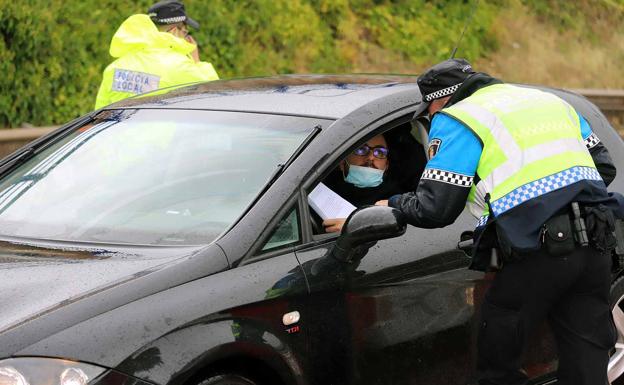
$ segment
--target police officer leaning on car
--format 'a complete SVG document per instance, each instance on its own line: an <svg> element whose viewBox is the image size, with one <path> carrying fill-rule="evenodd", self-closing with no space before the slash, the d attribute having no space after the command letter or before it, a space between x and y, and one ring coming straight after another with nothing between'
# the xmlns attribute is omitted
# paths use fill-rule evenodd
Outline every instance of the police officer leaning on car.
<svg viewBox="0 0 624 385"><path fill-rule="evenodd" d="M400 209L414 226L429 228L443 227L455 221L466 204L479 219L474 234L475 244L472 268L486 271L493 255L502 254L503 263L486 295L482 310L478 342L477 374L480 384L527 384L527 375L521 368L521 358L529 335L544 318L548 317L557 342L559 355L558 384L602 385L607 383L607 364L616 336L609 305L611 250L616 242L612 234L614 215L622 217L621 195L608 194L605 186L615 178L615 168L606 149L590 128L588 122L567 103L555 95L532 88L506 84L484 73L475 73L467 60L449 59L434 66L419 77L418 84L432 119L428 152L430 158L416 191L394 196L378 203Z"/></svg>
<svg viewBox="0 0 624 385"><path fill-rule="evenodd" d="M188 27L199 28L199 23L187 16L183 2L175 0L163 0L151 6L146 14L135 14L125 20L116 32L111 41L110 54L117 59L104 70L102 82L96 99L95 108L97 109L128 97L162 88L193 82L215 80L219 78L211 63L200 61L196 42L188 32Z"/></svg>

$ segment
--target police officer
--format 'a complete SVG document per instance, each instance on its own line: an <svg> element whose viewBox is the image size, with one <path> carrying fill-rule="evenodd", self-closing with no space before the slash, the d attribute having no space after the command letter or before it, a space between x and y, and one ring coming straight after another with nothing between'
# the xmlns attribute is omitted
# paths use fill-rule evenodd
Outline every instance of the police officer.
<svg viewBox="0 0 624 385"><path fill-rule="evenodd" d="M615 169L607 151L584 118L567 103L555 95L533 88L506 84L483 73L476 73L464 59L449 59L430 68L417 81L432 120L428 150L429 159L416 191L394 196L378 203L400 209L414 226L429 228L443 227L455 221L466 204L479 219L474 238L476 245L471 268L485 270L498 255L502 256L503 264L486 295L482 310L478 342L478 375L480 384L526 384L528 379L521 367L521 358L529 335L543 319L548 318L557 341L559 355L558 384L602 385L607 383L607 362L616 337L610 310L609 297L613 218L612 210L619 209L618 200L606 192L606 185L615 178Z"/></svg>
<svg viewBox="0 0 624 385"><path fill-rule="evenodd" d="M199 23L187 16L183 3L176 0L164 0L150 7L147 14L132 15L122 23L112 39L109 53L116 59L105 69L95 105L96 109L125 98L158 89L193 82L215 80L219 78L211 63L199 61L197 44L188 31L188 27L199 28Z"/></svg>

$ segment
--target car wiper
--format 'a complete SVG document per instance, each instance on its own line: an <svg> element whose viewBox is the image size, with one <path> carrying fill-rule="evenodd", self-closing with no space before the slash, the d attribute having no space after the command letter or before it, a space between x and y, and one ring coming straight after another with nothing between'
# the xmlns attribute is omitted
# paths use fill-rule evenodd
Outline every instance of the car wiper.
<svg viewBox="0 0 624 385"><path fill-rule="evenodd" d="M93 120L95 114L92 113L81 118L76 119L72 121L60 128L31 142L28 147L25 147L20 149L6 157L0 160L0 176L17 166L23 163L35 155L38 149L45 146L66 134L73 128L79 125L83 125Z"/></svg>
<svg viewBox="0 0 624 385"><path fill-rule="evenodd" d="M294 161L301 153L322 130L322 126L317 124L312 131L303 141L284 164L278 164L277 167L271 175L267 182L259 195L260 197L268 187L273 184L273 183L289 165L293 163Z"/></svg>
<svg viewBox="0 0 624 385"><path fill-rule="evenodd" d="M4 174L7 171L31 158L35 154L35 150L33 147L29 147L16 152L10 159L3 163L0 167L0 175Z"/></svg>
<svg viewBox="0 0 624 385"><path fill-rule="evenodd" d="M319 124L314 127L312 131L297 148L291 156L283 166L282 170L286 169L303 151L312 141L322 130L322 126Z"/></svg>
<svg viewBox="0 0 624 385"><path fill-rule="evenodd" d="M265 193L283 172L301 153L322 130L322 125L316 125L313 129L297 148L289 159L283 164L278 164L277 166L270 176L267 181L258 193L237 219L224 231L224 233L228 231L236 225L242 217L246 215L250 208L254 206L256 203Z"/></svg>

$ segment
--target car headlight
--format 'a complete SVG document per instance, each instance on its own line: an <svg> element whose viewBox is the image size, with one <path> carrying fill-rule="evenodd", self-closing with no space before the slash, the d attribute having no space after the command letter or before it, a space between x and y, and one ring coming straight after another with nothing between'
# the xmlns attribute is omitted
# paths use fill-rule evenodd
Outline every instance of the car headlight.
<svg viewBox="0 0 624 385"><path fill-rule="evenodd" d="M91 381L103 373L107 369L88 364L67 360L47 358L31 357L24 357L20 358L16 358L0 360L0 385L86 385Z"/></svg>

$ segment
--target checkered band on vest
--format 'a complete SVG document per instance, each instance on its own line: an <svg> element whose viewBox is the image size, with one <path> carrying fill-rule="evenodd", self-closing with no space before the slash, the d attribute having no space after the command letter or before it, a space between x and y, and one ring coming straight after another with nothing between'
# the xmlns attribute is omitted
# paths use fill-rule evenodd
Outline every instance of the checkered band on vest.
<svg viewBox="0 0 624 385"><path fill-rule="evenodd" d="M473 182L474 177L451 172L443 170L435 169L425 169L421 179L427 179L446 183L463 187L471 187Z"/></svg>
<svg viewBox="0 0 624 385"><path fill-rule="evenodd" d="M163 24L173 24L181 22L183 22L186 20L186 16L177 16L179 17L174 17L161 19L157 19L157 22Z"/></svg>
<svg viewBox="0 0 624 385"><path fill-rule="evenodd" d="M600 143L600 139L594 134L596 133L591 133L591 135L587 138L584 141L585 144L588 150L594 147L599 143Z"/></svg>
<svg viewBox="0 0 624 385"><path fill-rule="evenodd" d="M475 227L476 228L478 228L486 225L487 221L488 221L489 215L484 215L480 217Z"/></svg>
<svg viewBox="0 0 624 385"><path fill-rule="evenodd" d="M497 216L531 199L562 188L582 180L588 180L601 181L602 179L600 175L596 169L592 167L586 167L576 166L526 184L512 191L506 195L490 203L493 213Z"/></svg>
<svg viewBox="0 0 624 385"><path fill-rule="evenodd" d="M438 99L446 96L451 95L457 90L462 83L461 83L454 85L434 92L424 96L425 101L429 102L435 99Z"/></svg>

